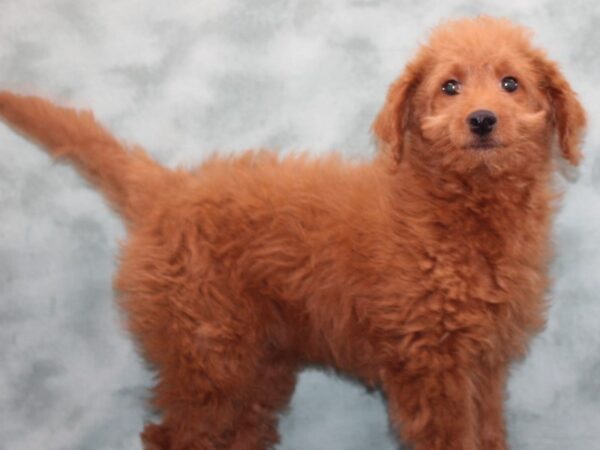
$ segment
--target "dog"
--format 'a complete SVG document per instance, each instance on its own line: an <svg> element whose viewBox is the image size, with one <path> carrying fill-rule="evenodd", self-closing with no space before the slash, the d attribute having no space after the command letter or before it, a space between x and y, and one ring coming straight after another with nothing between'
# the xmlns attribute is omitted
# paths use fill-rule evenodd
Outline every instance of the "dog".
<svg viewBox="0 0 600 450"><path fill-rule="evenodd" d="M525 355L530 337L544 328L551 219L558 198L549 185L557 160L553 147L572 165L578 165L586 114L569 84L544 52L532 46L528 31L503 19L480 17L446 22L436 29L392 86L372 128L380 149L371 162L351 162L337 155L319 158L301 154L282 157L269 151L252 151L233 157L215 156L194 171L170 170L154 162L142 149L118 141L96 122L92 114L56 106L40 98L0 92L0 116L15 129L41 143L53 156L68 159L101 191L124 220L128 230L115 283L131 331L146 358L156 367L158 377L152 403L164 414L160 424L148 424L141 436L146 450L253 450L270 448L278 442L277 417L293 394L297 371L307 365L330 366L385 392L391 423L401 439L418 450L507 450L503 400L510 362Z"/></svg>

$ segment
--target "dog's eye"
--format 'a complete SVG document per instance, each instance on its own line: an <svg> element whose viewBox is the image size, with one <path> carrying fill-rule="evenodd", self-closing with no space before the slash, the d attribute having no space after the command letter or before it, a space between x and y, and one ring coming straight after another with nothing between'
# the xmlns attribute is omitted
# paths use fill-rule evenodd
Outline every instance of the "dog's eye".
<svg viewBox="0 0 600 450"><path fill-rule="evenodd" d="M448 80L443 83L441 88L443 92L447 95L451 96L456 95L459 93L460 89L460 84L457 80L451 79L452 80Z"/></svg>
<svg viewBox="0 0 600 450"><path fill-rule="evenodd" d="M516 91L519 85L517 79L511 76L507 76L509 77L504 77L501 82L502 87L505 91L509 92L513 92Z"/></svg>

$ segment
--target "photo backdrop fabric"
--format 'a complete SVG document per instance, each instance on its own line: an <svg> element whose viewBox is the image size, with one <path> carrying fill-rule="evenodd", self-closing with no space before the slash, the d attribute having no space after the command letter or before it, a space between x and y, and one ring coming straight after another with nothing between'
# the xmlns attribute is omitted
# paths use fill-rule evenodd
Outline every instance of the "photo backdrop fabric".
<svg viewBox="0 0 600 450"><path fill-rule="evenodd" d="M535 30L536 40L559 63L588 110L590 126L584 151L586 158L576 183L561 182L567 190L555 227L556 259L552 267L554 280L547 330L534 341L528 359L514 368L510 382L507 412L511 444L515 450L600 450L600 126L600 52L600 3L592 0L448 1L348 0L196 0L182 1L0 0L0 88L42 95L64 104L94 110L98 118L119 137L142 145L157 159L170 167L198 165L214 151L234 152L261 147L318 154L337 149L352 158L370 158L375 151L369 128L390 84L433 26L445 19L482 13L508 17ZM122 327L111 286L124 229L119 219L71 167L56 162L26 141L0 125L0 448L14 450L140 450L139 432L154 413L144 405L153 376ZM390 450L398 448L390 434L382 396L329 374L312 370L302 373L289 413L281 419L282 450Z"/></svg>

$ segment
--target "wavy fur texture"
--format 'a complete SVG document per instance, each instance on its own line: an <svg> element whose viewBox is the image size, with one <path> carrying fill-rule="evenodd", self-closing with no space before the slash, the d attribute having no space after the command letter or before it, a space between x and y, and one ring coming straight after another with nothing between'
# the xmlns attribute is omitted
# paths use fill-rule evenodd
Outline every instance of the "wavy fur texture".
<svg viewBox="0 0 600 450"><path fill-rule="evenodd" d="M351 163L336 155L320 158L299 155L282 158L273 152L254 151L235 157L215 157L193 172L161 168L142 151L122 144L96 123L90 112L79 113L36 98L0 92L0 114L11 126L41 143L54 155L69 159L99 188L126 220L129 236L124 244L116 286L131 329L145 355L159 372L153 403L163 414L162 424L148 424L142 435L146 450L259 450L277 444L277 415L293 395L296 373L304 365L326 365L384 390L388 399L390 417L401 438L419 450L507 450L502 406L509 362L525 355L529 338L544 326L549 236L554 199L549 182L554 167L551 147L555 134L563 156L574 165L580 160L579 144L586 114L555 64L530 44L527 31L505 20L484 17L446 23L438 28L395 82L373 128L382 149L371 163ZM477 109L493 110L499 121L483 150L465 120ZM460 82L459 95L446 96L440 88L448 78ZM499 80L509 75L518 78L519 90L506 93Z"/></svg>

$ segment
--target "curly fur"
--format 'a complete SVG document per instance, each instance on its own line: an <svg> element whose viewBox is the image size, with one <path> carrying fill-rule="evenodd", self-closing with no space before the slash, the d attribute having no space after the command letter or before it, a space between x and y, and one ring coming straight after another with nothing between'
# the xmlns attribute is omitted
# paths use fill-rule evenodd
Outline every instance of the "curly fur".
<svg viewBox="0 0 600 450"><path fill-rule="evenodd" d="M124 244L116 285L132 332L159 374L153 403L164 413L161 425L149 424L141 436L147 450L244 450L269 448L277 442L277 414L292 396L297 371L306 364L327 365L385 390L391 419L401 438L420 450L506 450L502 405L509 362L525 354L528 339L544 325L548 237L554 197L548 185L553 166L551 143L556 135L563 157L575 165L580 159L579 142L585 123L584 111L555 64L530 45L527 32L507 21L482 17L446 23L436 30L392 87L373 128L382 150L371 163L351 163L335 155L319 159L304 155L281 158L271 152L249 152L237 157L215 157L193 172L164 169L139 150L120 143L97 124L90 113L61 108L38 98L0 92L0 115L12 126L37 140L53 154L69 159L103 192L127 222L129 238ZM499 117L492 150L475 149L465 118L474 109L493 110ZM445 96L439 86L451 77L461 81L460 96ZM520 90L510 94L500 88L500 78L509 75L519 78Z"/></svg>

